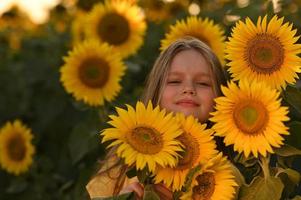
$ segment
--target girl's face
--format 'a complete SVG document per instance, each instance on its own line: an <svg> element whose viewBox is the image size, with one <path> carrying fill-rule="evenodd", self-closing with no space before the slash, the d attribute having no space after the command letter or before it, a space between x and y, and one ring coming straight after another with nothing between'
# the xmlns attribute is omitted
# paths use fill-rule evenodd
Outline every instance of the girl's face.
<svg viewBox="0 0 301 200"><path fill-rule="evenodd" d="M168 73L166 82L163 87L160 103L161 107L173 112L183 112L186 116L191 115L199 119L200 122L205 122L209 117L209 112L213 111L214 103L213 99L217 96L214 91L214 83L211 71L210 66L202 55L198 51L194 50L185 50L178 53L172 60L169 73Z"/></svg>

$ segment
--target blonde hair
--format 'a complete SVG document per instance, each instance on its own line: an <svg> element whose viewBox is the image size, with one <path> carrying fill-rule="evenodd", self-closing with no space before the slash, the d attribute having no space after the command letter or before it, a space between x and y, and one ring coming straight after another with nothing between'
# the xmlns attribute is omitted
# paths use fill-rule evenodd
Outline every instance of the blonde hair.
<svg viewBox="0 0 301 200"><path fill-rule="evenodd" d="M162 92L170 67L172 61L175 56L180 52L186 50L190 50L192 49L197 51L204 56L205 60L207 61L211 68L211 72L214 78L213 83L214 87L213 88L216 95L219 96L221 95L220 85L225 84L225 74L222 67L220 62L217 57L210 48L204 43L198 39L191 37L186 37L179 39L172 43L168 48L161 52L159 56L156 60L152 69L148 76L144 92L141 100L146 104L149 100L155 105L159 104Z"/></svg>

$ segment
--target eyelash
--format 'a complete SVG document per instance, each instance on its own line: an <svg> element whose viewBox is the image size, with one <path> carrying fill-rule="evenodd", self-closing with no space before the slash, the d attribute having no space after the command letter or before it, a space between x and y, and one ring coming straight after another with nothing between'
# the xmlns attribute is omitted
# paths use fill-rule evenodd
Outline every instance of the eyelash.
<svg viewBox="0 0 301 200"><path fill-rule="evenodd" d="M177 84L182 82L179 80L171 80L173 81L169 81L166 83L171 84Z"/></svg>
<svg viewBox="0 0 301 200"><path fill-rule="evenodd" d="M181 82L181 80L170 80L172 81L167 81L167 84L180 84ZM197 85L206 86L210 86L210 84L206 82L196 82Z"/></svg>
<svg viewBox="0 0 301 200"><path fill-rule="evenodd" d="M210 84L205 82L198 82L197 84L199 85L210 86Z"/></svg>

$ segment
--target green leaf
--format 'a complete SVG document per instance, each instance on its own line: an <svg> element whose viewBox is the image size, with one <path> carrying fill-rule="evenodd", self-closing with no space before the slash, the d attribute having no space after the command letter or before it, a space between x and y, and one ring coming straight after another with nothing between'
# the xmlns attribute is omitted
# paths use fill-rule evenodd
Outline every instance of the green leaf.
<svg viewBox="0 0 301 200"><path fill-rule="evenodd" d="M137 176L137 171L135 167L131 168L126 172L126 174L128 178L132 178L136 176Z"/></svg>
<svg viewBox="0 0 301 200"><path fill-rule="evenodd" d="M297 185L299 183L300 179L300 175L298 171L288 168L286 169L285 169L280 173L279 174L283 173L287 174L289 178L293 183Z"/></svg>
<svg viewBox="0 0 301 200"><path fill-rule="evenodd" d="M80 124L79 124L75 127L70 135L68 143L68 147L71 155L72 160L72 164L76 163L80 160L87 154L91 151L95 149L99 144L99 140L97 131L93 128L93 124L91 123L84 122Z"/></svg>
<svg viewBox="0 0 301 200"><path fill-rule="evenodd" d="M22 192L29 186L27 182L22 178L18 178L18 177L14 179L13 178L9 186L6 190L7 193L18 193Z"/></svg>
<svg viewBox="0 0 301 200"><path fill-rule="evenodd" d="M160 200L160 197L156 194L157 193L153 191L152 185L146 185L144 191L144 193L143 200Z"/></svg>
<svg viewBox="0 0 301 200"><path fill-rule="evenodd" d="M201 169L201 166L199 165L190 170L186 177L185 183L184 187L185 191L188 191L190 187L193 180L194 175Z"/></svg>
<svg viewBox="0 0 301 200"><path fill-rule="evenodd" d="M289 145L285 144L283 146L279 148L275 148L274 150L277 155L285 157L300 155L301 155L301 150L298 149Z"/></svg>
<svg viewBox="0 0 301 200"><path fill-rule="evenodd" d="M292 199L290 200L301 200L301 196L298 195L296 196Z"/></svg>
<svg viewBox="0 0 301 200"><path fill-rule="evenodd" d="M237 154L234 158L235 162L241 163L241 164L245 166L243 167L252 167L256 165L257 163L258 165L258 158L257 158L253 156L247 157L247 158L241 153L239 154Z"/></svg>
<svg viewBox="0 0 301 200"><path fill-rule="evenodd" d="M292 121L289 125L289 127L290 135L286 136L285 138L287 142L286 143L293 146L297 148L301 148L301 134L299 134L301 129L301 122L297 121Z"/></svg>
<svg viewBox="0 0 301 200"><path fill-rule="evenodd" d="M300 113L301 113L301 92L295 87L288 85L286 89L284 94L285 96L286 101L291 105Z"/></svg>
<svg viewBox="0 0 301 200"><path fill-rule="evenodd" d="M282 193L283 187L284 189L283 183L282 183L280 178L272 177L265 179L259 176L258 176L253 179L253 180L250 185L246 186L242 186L240 190L239 197L240 200L254 200L254 199L258 200L262 200L271 199L276 200L280 199Z"/></svg>
<svg viewBox="0 0 301 200"><path fill-rule="evenodd" d="M235 177L235 180L238 185L238 187L235 187L236 192L235 193L235 199L237 199L239 188L240 187L242 186L240 185L245 185L246 183L245 178L241 173L237 167L233 164L231 164L231 168L233 173Z"/></svg>
<svg viewBox="0 0 301 200"><path fill-rule="evenodd" d="M296 187L298 184L300 180L300 174L296 171L292 169L289 168L283 169L280 168L279 170L281 170L277 173L277 177L280 177L285 187L283 192L282 194L282 198L287 198L291 196L294 192Z"/></svg>
<svg viewBox="0 0 301 200"><path fill-rule="evenodd" d="M132 191L131 193L127 193L116 196L102 198L102 197L93 198L90 200L133 200L135 199L134 194Z"/></svg>
<svg viewBox="0 0 301 200"><path fill-rule="evenodd" d="M239 186L245 184L246 184L244 176L243 176L237 167L233 164L231 164L231 168L233 173L235 177L235 179L237 183Z"/></svg>
<svg viewBox="0 0 301 200"><path fill-rule="evenodd" d="M147 180L149 176L147 175L149 175L147 167L144 167L143 170L141 170L137 171L137 177L140 183L145 183Z"/></svg>

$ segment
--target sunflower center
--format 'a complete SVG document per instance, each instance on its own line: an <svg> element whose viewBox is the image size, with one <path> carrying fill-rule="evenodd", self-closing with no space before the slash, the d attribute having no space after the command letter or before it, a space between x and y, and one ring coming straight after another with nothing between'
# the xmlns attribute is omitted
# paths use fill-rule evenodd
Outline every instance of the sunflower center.
<svg viewBox="0 0 301 200"><path fill-rule="evenodd" d="M275 71L279 70L284 61L284 50L283 46L279 40L279 39L273 36L266 34L258 34L252 39L248 42L246 51L245 56L245 58L249 64L249 67L254 71L258 73L265 74L270 74L274 72Z"/></svg>
<svg viewBox="0 0 301 200"><path fill-rule="evenodd" d="M7 147L8 153L10 158L15 161L20 161L24 159L26 152L26 147L24 142L25 142L23 138L21 136L17 135L16 136L11 138L8 142Z"/></svg>
<svg viewBox="0 0 301 200"><path fill-rule="evenodd" d="M149 9L146 7L148 7L153 10L160 10L164 9L164 2L162 1L146 1L146 5L143 6L147 9Z"/></svg>
<svg viewBox="0 0 301 200"><path fill-rule="evenodd" d="M158 131L153 128L149 127L139 126L141 127L135 127L128 135L127 140L130 145L137 151L144 154L155 154L159 152L163 147L163 139L161 135Z"/></svg>
<svg viewBox="0 0 301 200"><path fill-rule="evenodd" d="M180 12L183 8L182 4L180 2L174 1L175 2L171 2L169 6L169 12L172 14L176 14Z"/></svg>
<svg viewBox="0 0 301 200"><path fill-rule="evenodd" d="M200 199L205 200L209 200L214 192L215 188L215 178L213 173L209 172L206 172L202 174L197 176L196 179L196 180L198 184L195 186L194 186L192 190L193 192L192 198L196 200Z"/></svg>
<svg viewBox="0 0 301 200"><path fill-rule="evenodd" d="M184 133L177 138L185 147L184 151L179 154L183 157L180 158L176 168L179 170L189 169L193 167L193 162L194 164L197 159L199 154L199 149L198 144L195 140L190 134Z"/></svg>
<svg viewBox="0 0 301 200"><path fill-rule="evenodd" d="M234 110L233 116L236 126L243 132L249 134L257 134L265 128L268 121L268 116L266 108L265 108L261 102L251 101L246 101L239 104L238 104Z"/></svg>
<svg viewBox="0 0 301 200"><path fill-rule="evenodd" d="M93 88L101 88L107 83L110 71L110 68L107 62L99 58L91 58L84 60L81 64L79 68L79 77L82 82L86 85Z"/></svg>
<svg viewBox="0 0 301 200"><path fill-rule="evenodd" d="M101 39L112 45L120 45L126 41L129 38L130 34L130 29L129 24L126 18L116 13L108 13L101 19L98 25L98 34Z"/></svg>

